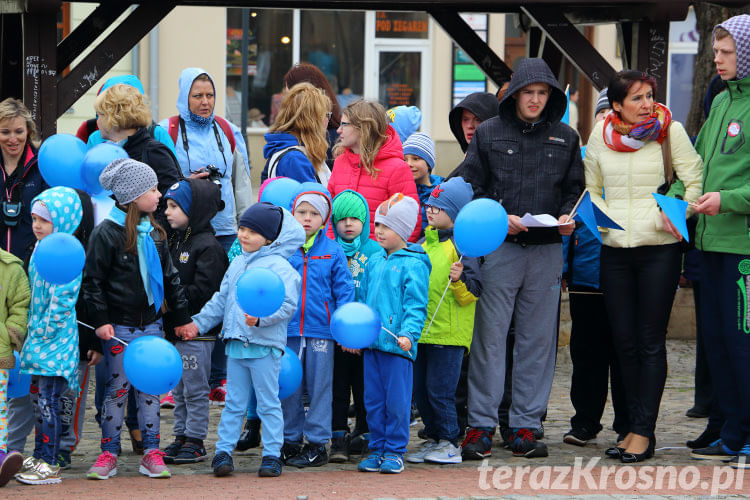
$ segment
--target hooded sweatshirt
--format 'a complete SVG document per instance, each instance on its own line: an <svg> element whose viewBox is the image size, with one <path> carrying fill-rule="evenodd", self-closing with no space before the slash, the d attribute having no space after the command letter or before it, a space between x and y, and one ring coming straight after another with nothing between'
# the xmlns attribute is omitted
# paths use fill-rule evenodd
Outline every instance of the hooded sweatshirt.
<svg viewBox="0 0 750 500"><path fill-rule="evenodd" d="M497 115L498 111L498 104L497 97L493 94L485 92L477 92L468 95L451 110L449 114L449 125L451 130L459 143L463 152L466 152L469 143L466 141L462 126L462 121L463 111L467 110L479 118L483 122Z"/></svg>
<svg viewBox="0 0 750 500"><path fill-rule="evenodd" d="M222 281L220 288L193 319L202 335L206 333L223 321L223 332L220 336L225 342L232 339L263 346L284 350L286 344L287 326L298 307L301 277L287 260L305 243L305 231L288 210L282 209L283 213L283 221L279 236L271 243L252 253L244 251L233 259ZM246 325L243 312L236 299L236 284L245 271L254 267L270 269L278 274L284 283L286 296L279 310L272 315L260 318L258 326L250 327Z"/></svg>
<svg viewBox="0 0 750 500"><path fill-rule="evenodd" d="M226 206L210 221L218 236L236 234L235 201L232 183L233 155L229 141L219 126L214 123L214 114L212 113L208 120L201 120L189 110L188 100L192 84L199 75L207 72L201 68L185 68L179 77L179 95L177 101L179 115L185 123L187 142L187 151L183 139L182 125L177 132L177 140L175 145L176 155L184 177L209 165L215 166L221 174L221 197ZM244 139L238 127L230 123L234 135L236 147L242 156L246 167L250 165ZM158 123L163 128L169 132L169 118ZM217 139L216 133L221 143L221 150ZM247 170L247 176L251 175Z"/></svg>
<svg viewBox="0 0 750 500"><path fill-rule="evenodd" d="M288 326L287 335L325 339L329 340L333 338L330 331L330 318L337 308L354 300L354 285L347 264L347 259L342 247L324 235L324 229L330 217L331 211L331 201L326 189L313 190L304 188L296 195L294 205L302 195L311 193L323 195L328 205L328 216L324 219L320 229L315 236L311 247L306 251L301 247L290 257L289 262L303 278L300 293L299 306Z"/></svg>
<svg viewBox="0 0 750 500"><path fill-rule="evenodd" d="M526 213L537 214L549 214L557 218L570 212L584 188L584 176L577 131L560 121L566 109L566 97L548 66L541 58L520 60L499 108L499 115L483 122L477 129L467 151L466 157L459 167L466 182L471 184L476 198L486 197L500 201L508 214L522 216ZM532 83L547 83L550 87L550 95L539 120L532 124L521 120L516 113L515 93ZM507 240L522 244L541 244L561 241L557 228L532 228L515 236L508 236Z"/></svg>
<svg viewBox="0 0 750 500"><path fill-rule="evenodd" d="M430 259L421 246L410 243L406 248L396 251L389 256L384 252L372 255L367 265L366 275L361 287L361 295L366 303L378 313L382 326L398 337L404 336L411 340L411 349L407 351L402 350L394 337L383 329L379 336L370 348L401 356L414 361L417 354L417 343L425 325L428 301L429 279L431 268Z"/></svg>
<svg viewBox="0 0 750 500"><path fill-rule="evenodd" d="M290 178L300 182L318 182L315 169L305 153L297 149L291 149L283 154L276 165L275 177L281 176ZM264 182L268 177L268 161L275 153L294 146L301 146L300 141L293 135L289 133L266 133L264 137L266 142L263 151L264 158L267 160L261 175L261 182Z"/></svg>
<svg viewBox="0 0 750 500"><path fill-rule="evenodd" d="M356 194L361 200L366 209L363 224L362 232L352 242L354 248L351 255L347 255L349 270L352 276L355 290L355 296L354 300L358 302L363 302L364 300L360 293L361 282L365 277L365 270L370 257L383 251L382 247L375 241L370 238L370 214L367 208L367 202L362 195L352 190L346 190L338 194L337 197L347 192ZM340 244L345 243L341 235L339 235L335 224L331 220L331 226L336 242Z"/></svg>
<svg viewBox="0 0 750 500"><path fill-rule="evenodd" d="M8 370L14 368L15 362L13 351L19 351L22 347L27 327L28 309L30 294L28 279L21 260L12 254L0 249L0 305L0 356L0 369Z"/></svg>
<svg viewBox="0 0 750 500"><path fill-rule="evenodd" d="M66 379L69 389L75 393L79 390L78 371L79 354L78 349L78 328L76 310L76 305L82 277L80 273L72 282L64 284L53 284L45 281L37 271L35 262L36 248L29 264L29 279L31 286L31 296L28 325L28 335L21 353L21 372L29 374L51 377L60 376ZM82 217L81 201L74 189L63 187L55 187L46 190L36 197L32 203L39 201L43 202L49 211L54 232L73 234L80 224Z"/></svg>
<svg viewBox="0 0 750 500"><path fill-rule="evenodd" d="M750 163L750 144L746 138L744 125L750 112L750 29L750 15L742 15L733 17L719 25L731 34L736 44L737 78L727 81L727 92L723 92L714 99L709 116L696 139L695 148L704 161L703 180L703 193L720 192L721 198L719 213L714 216L699 215L696 233L696 245L700 250L745 255L750 255Z"/></svg>
<svg viewBox="0 0 750 500"><path fill-rule="evenodd" d="M349 188L358 192L367 200L370 213L370 238L374 239L374 218L375 212L380 204L394 194L400 192L412 198L419 204L419 199L411 170L404 160L403 150L398 135L392 127L388 126L386 131L387 139L376 155L374 166L379 171L374 179L360 164L360 157L348 148L336 158L333 171L327 187L332 197ZM408 241L416 242L421 231L421 214ZM333 231L329 228L328 236L333 237Z"/></svg>
<svg viewBox="0 0 750 500"><path fill-rule="evenodd" d="M187 229L181 230L171 230L169 237L169 247L173 262L179 273L181 283L187 299L189 314L197 314L219 288L229 263L227 255L215 236L210 221L222 206L220 189L216 184L204 179L189 179L192 199ZM165 318L165 333L170 340L175 340L174 331L175 323L168 314ZM198 339L214 340L220 330L218 326Z"/></svg>

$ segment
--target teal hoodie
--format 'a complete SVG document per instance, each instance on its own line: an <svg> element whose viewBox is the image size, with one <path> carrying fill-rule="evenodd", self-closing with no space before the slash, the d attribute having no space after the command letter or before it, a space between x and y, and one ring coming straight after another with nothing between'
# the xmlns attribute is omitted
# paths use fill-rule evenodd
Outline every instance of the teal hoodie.
<svg viewBox="0 0 750 500"><path fill-rule="evenodd" d="M369 348L402 356L414 361L417 354L417 344L426 321L431 264L428 256L420 245L410 243L407 247L388 256L385 251L372 256L367 264L366 275L360 287L362 300L375 310L379 315L383 329L377 339ZM404 336L410 339L412 344L410 351L402 351L396 340L385 328L398 337Z"/></svg>
<svg viewBox="0 0 750 500"><path fill-rule="evenodd" d="M363 204L365 208L365 218L362 231L359 236L352 241L353 246L357 249L352 252L346 250L349 246L345 240L338 234L336 225L331 218L331 226L336 242L340 244L344 249L346 254L350 272L351 272L355 288L355 302L365 302L360 293L361 283L365 275L365 270L370 257L380 252L384 252L378 243L370 238L370 215L367 202L363 196L357 192L352 190L344 190L333 198L334 205L336 199L343 194L348 192L356 194Z"/></svg>
<svg viewBox="0 0 750 500"><path fill-rule="evenodd" d="M28 274L31 287L31 299L29 307L28 334L20 356L22 373L52 377L60 376L66 379L69 388L75 393L79 391L78 374L79 353L78 348L78 328L75 308L81 283L81 273L72 281L66 284L52 284L44 280L37 271L35 262L36 246L30 260ZM76 231L82 219L82 205L77 193L71 188L59 186L45 190L36 197L32 203L40 201L45 204L53 220L53 232L72 234Z"/></svg>

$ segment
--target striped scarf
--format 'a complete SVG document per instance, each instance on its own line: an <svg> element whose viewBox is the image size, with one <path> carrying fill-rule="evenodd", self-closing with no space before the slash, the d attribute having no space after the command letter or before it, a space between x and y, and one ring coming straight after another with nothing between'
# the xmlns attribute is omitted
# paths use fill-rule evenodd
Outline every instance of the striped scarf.
<svg viewBox="0 0 750 500"><path fill-rule="evenodd" d="M620 152L633 152L638 150L649 141L655 140L660 144L666 139L671 121L671 112L667 107L659 103L654 103L654 111L648 119L633 125L628 125L623 122L619 114L613 111L607 114L604 124L603 133L605 143L612 150Z"/></svg>

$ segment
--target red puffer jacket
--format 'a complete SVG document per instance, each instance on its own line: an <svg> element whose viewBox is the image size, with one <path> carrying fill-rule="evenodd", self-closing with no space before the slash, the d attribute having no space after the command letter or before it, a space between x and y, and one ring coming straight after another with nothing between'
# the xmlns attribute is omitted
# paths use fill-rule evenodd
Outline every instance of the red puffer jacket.
<svg viewBox="0 0 750 500"><path fill-rule="evenodd" d="M402 146L397 134L392 127L388 126L387 132L388 138L376 155L374 166L379 171L376 178L369 175L365 169L360 167L360 157L349 149L335 159L333 171L327 187L332 199L339 193L347 189L355 190L367 200L370 212L370 238L375 239L374 228L375 212L378 206L392 195L399 192L411 197L419 204L419 199L415 183L410 168L404 160ZM418 215L416 226L409 239L410 243L418 241L421 225L421 215ZM329 237L333 238L333 233L330 226L328 232Z"/></svg>

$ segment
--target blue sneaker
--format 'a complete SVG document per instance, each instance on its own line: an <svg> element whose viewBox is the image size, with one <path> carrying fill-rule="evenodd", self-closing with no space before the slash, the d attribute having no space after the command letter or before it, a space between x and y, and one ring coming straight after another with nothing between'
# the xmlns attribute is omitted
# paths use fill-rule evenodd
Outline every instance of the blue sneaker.
<svg viewBox="0 0 750 500"><path fill-rule="evenodd" d="M730 466L735 469L750 469L750 444L745 444L736 456L729 461Z"/></svg>
<svg viewBox="0 0 750 500"><path fill-rule="evenodd" d="M691 454L691 458L698 460L719 460L727 462L736 457L738 453L726 447L721 439L718 439L713 442L707 447L692 450Z"/></svg>
<svg viewBox="0 0 750 500"><path fill-rule="evenodd" d="M402 472L404 468L403 458L401 454L393 453L387 453L383 455L381 464L379 469L380 473L387 474L397 474Z"/></svg>
<svg viewBox="0 0 750 500"><path fill-rule="evenodd" d="M361 472L376 472L380 471L381 464L383 461L383 456L382 452L376 451L372 451L368 456L359 463L357 469Z"/></svg>
<svg viewBox="0 0 750 500"><path fill-rule="evenodd" d="M213 472L216 477L221 477L226 476L230 474L234 471L233 461L231 456L225 452L218 452L214 457L212 463Z"/></svg>
<svg viewBox="0 0 750 500"><path fill-rule="evenodd" d="M272 456L263 456L260 468L259 467L258 475L261 477L277 477L281 474L282 470L282 463L280 457Z"/></svg>

